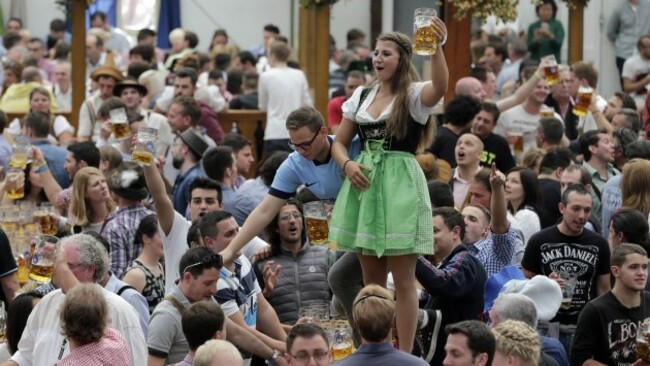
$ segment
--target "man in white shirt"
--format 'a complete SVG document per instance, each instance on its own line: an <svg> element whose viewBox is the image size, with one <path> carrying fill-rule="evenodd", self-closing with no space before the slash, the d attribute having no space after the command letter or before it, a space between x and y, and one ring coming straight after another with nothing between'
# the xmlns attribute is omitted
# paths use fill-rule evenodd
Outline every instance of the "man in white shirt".
<svg viewBox="0 0 650 366"><path fill-rule="evenodd" d="M623 85L623 90L633 96L637 105L637 108L641 108L645 103L645 97L647 93L647 89L650 84L650 35L643 35L638 39L637 46L638 53L627 59L623 65L622 73Z"/></svg>
<svg viewBox="0 0 650 366"><path fill-rule="evenodd" d="M59 310L65 298L65 292L79 283L95 283L104 277L108 269L109 261L107 252L99 242L87 234L77 234L62 239L60 252L54 267L54 276L60 289L52 292L45 296L36 306L28 319L26 328L18 344L18 350L4 366L11 366L52 365L70 353L70 347L65 337L61 334ZM104 296L108 302L111 322L111 326L115 329L126 339L131 351L130 366L140 366L146 364L147 354L146 344L143 331L134 308L119 296L103 289Z"/></svg>
<svg viewBox="0 0 650 366"><path fill-rule="evenodd" d="M54 94L59 107L59 112L68 112L71 110L72 102L71 67L69 61L58 61L54 67Z"/></svg>
<svg viewBox="0 0 650 366"><path fill-rule="evenodd" d="M267 55L272 68L260 75L258 87L259 109L267 112L267 121L264 138L265 142L265 152L267 156L277 150L291 151L288 145L289 136L284 124L291 112L303 106L313 106L312 100L309 93L307 79L302 71L290 68L286 65L292 50L287 45L279 41L272 41Z"/></svg>

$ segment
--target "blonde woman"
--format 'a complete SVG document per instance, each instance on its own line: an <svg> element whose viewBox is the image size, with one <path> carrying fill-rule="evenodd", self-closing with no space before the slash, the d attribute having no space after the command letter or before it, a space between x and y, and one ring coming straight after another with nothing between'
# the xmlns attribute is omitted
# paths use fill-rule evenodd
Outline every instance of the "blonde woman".
<svg viewBox="0 0 650 366"><path fill-rule="evenodd" d="M514 320L506 320L492 329L496 342L496 349L492 365L517 366L537 366L541 353L541 348L539 338L535 330L523 322Z"/></svg>
<svg viewBox="0 0 650 366"><path fill-rule="evenodd" d="M650 161L642 159L633 159L625 164L623 171L620 185L622 194L622 207L626 208L635 209L641 212L646 218L650 218Z"/></svg>
<svg viewBox="0 0 650 366"><path fill-rule="evenodd" d="M74 232L82 232L93 231L100 233L104 222L107 217L116 207L116 203L112 200L105 176L99 169L92 167L85 167L78 171L75 176L72 187L72 198L69 213L70 222L73 227Z"/></svg>

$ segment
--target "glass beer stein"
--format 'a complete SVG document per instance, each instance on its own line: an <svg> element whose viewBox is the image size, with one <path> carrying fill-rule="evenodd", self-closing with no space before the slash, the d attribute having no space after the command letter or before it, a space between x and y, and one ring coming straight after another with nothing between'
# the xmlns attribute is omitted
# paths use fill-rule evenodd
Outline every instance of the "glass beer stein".
<svg viewBox="0 0 650 366"><path fill-rule="evenodd" d="M327 219L327 215L323 201L317 201L315 202L310 202L303 205L304 216L305 218L308 236L312 244L326 244L328 240L329 229Z"/></svg>
<svg viewBox="0 0 650 366"><path fill-rule="evenodd" d="M437 51L438 45L440 41L433 26L433 20L437 15L436 10L431 8L416 8L414 15L414 20L413 53L420 55L434 55Z"/></svg>
<svg viewBox="0 0 650 366"><path fill-rule="evenodd" d="M155 145L157 138L157 131L155 128L147 127L140 127L136 136L136 142L133 148L132 156L132 160L142 165L149 166L152 164L156 148Z"/></svg>

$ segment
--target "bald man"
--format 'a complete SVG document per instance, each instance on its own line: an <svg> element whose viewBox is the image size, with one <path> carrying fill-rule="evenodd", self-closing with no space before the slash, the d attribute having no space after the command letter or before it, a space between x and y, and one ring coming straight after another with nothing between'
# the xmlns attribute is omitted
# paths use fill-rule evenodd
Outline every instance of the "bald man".
<svg viewBox="0 0 650 366"><path fill-rule="evenodd" d="M497 107L501 113L524 102L526 99L533 91L538 82L544 77L544 69L543 64L540 64L536 73L530 77L517 89L513 95L502 99L496 102ZM463 77L457 81L455 88L456 95L469 95L478 99L482 102L485 98L486 94L480 81L473 77Z"/></svg>
<svg viewBox="0 0 650 366"><path fill-rule="evenodd" d="M455 156L457 167L452 172L452 176L451 185L454 198L455 207L460 208L463 204L470 184L477 172L481 169L480 165L480 161L484 146L482 142L476 135L469 133L465 133L458 138L455 149Z"/></svg>

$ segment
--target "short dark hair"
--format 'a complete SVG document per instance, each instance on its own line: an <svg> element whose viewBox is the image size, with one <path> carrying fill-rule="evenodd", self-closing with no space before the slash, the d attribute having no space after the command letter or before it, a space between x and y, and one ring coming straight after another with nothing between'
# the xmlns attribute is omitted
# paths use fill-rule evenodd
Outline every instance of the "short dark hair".
<svg viewBox="0 0 650 366"><path fill-rule="evenodd" d="M268 24L264 26L263 30L268 32L276 34L280 34L280 28L272 24Z"/></svg>
<svg viewBox="0 0 650 366"><path fill-rule="evenodd" d="M143 40L149 37L156 37L157 33L156 32L152 30L147 28L144 28L140 30L137 35L137 40L138 42Z"/></svg>
<svg viewBox="0 0 650 366"><path fill-rule="evenodd" d="M212 39L216 38L218 36L223 36L227 39L229 38L228 34L226 30L222 28L218 29L216 29L213 34Z"/></svg>
<svg viewBox="0 0 650 366"><path fill-rule="evenodd" d="M303 106L291 112L287 118L286 123L286 129L291 130L296 130L303 127L308 127L311 132L318 132L324 125L324 121L323 117L319 111L313 107Z"/></svg>
<svg viewBox="0 0 650 366"><path fill-rule="evenodd" d="M41 38L35 37L33 37L28 40L28 43L38 43L42 46L44 45L43 40Z"/></svg>
<svg viewBox="0 0 650 366"><path fill-rule="evenodd" d="M68 146L67 150L72 153L74 158L77 162L84 161L86 162L88 166L99 168L100 159L100 155L99 150L94 143L89 141L83 142L78 142Z"/></svg>
<svg viewBox="0 0 650 366"><path fill-rule="evenodd" d="M444 113L444 122L460 127L467 126L473 119L480 110L479 102L475 97L464 95L456 95L449 103L446 107Z"/></svg>
<svg viewBox="0 0 650 366"><path fill-rule="evenodd" d="M90 15L90 19L91 21L96 19L98 18L103 21L106 21L107 19L107 14L101 11L96 11Z"/></svg>
<svg viewBox="0 0 650 366"><path fill-rule="evenodd" d="M539 10L541 6L548 4L550 4L552 8L552 19L555 19L558 9L557 5L554 0L540 0L536 6L535 9L536 14L539 15Z"/></svg>
<svg viewBox="0 0 650 366"><path fill-rule="evenodd" d="M567 167L572 164L572 154L570 150L563 148L558 148L556 149L552 149L545 154L541 161L540 166L540 172L547 174L549 174L559 168L565 169Z"/></svg>
<svg viewBox="0 0 650 366"><path fill-rule="evenodd" d="M289 332L286 339L286 346L287 352L291 353L293 344L298 337L307 338L312 338L316 336L320 336L325 342L329 350L329 340L327 334L325 330L319 326L313 323L303 323L294 325Z"/></svg>
<svg viewBox="0 0 650 366"><path fill-rule="evenodd" d="M636 133L640 129L639 124L640 126L640 118L639 114L636 109L625 108L621 108L621 110L616 114L621 114L625 116L625 120L623 122L623 127L624 127L633 131Z"/></svg>
<svg viewBox="0 0 650 366"><path fill-rule="evenodd" d="M65 21L59 18L55 18L50 22L50 26L49 27L50 31L58 32L67 30L66 29L66 25Z"/></svg>
<svg viewBox="0 0 650 366"><path fill-rule="evenodd" d="M591 152L589 151L589 147L598 144L600 139L600 134L607 134L607 131L603 129L599 129L595 130L591 130L586 132L580 136L578 140L580 148L580 150L584 157L584 161L588 162L592 156Z"/></svg>
<svg viewBox="0 0 650 366"><path fill-rule="evenodd" d="M196 48L199 42L199 39L196 33L188 30L184 30L184 37L185 41L187 41L190 48Z"/></svg>
<svg viewBox="0 0 650 366"><path fill-rule="evenodd" d="M488 72L490 72L494 73L493 69L487 65L472 65L468 76L474 77L482 83L484 83L488 81Z"/></svg>
<svg viewBox="0 0 650 366"><path fill-rule="evenodd" d="M240 134L229 133L225 135L222 141L221 146L230 146L236 154L238 152L247 146L252 146L252 142L245 137Z"/></svg>
<svg viewBox="0 0 650 366"><path fill-rule="evenodd" d="M109 317L109 307L101 286L94 283L78 284L67 292L59 313L59 317L61 325L61 333L67 338L73 340L80 345L84 345L99 341L104 334L105 329L108 325Z"/></svg>
<svg viewBox="0 0 650 366"><path fill-rule="evenodd" d="M203 262L204 258L216 255L208 248L202 246L198 246L190 249L182 256L179 265L179 272L182 278L184 273L188 272L195 278L199 277L203 273L204 269L212 268L221 269L222 263L219 259L208 263ZM198 263L202 263L200 265L191 266ZM217 253L216 256L220 256Z"/></svg>
<svg viewBox="0 0 650 366"><path fill-rule="evenodd" d="M44 138L48 136L50 129L50 118L48 113L42 112L38 112L32 111L26 116L25 120L25 124L27 128L31 129L36 138Z"/></svg>
<svg viewBox="0 0 650 366"><path fill-rule="evenodd" d="M196 70L192 68L186 67L182 67L174 72L176 78L190 78L192 85L196 86L196 85L198 78Z"/></svg>
<svg viewBox="0 0 650 366"><path fill-rule="evenodd" d="M211 211L202 216L198 221L197 224L201 237L216 237L219 233L217 226L218 223L233 217L229 212L225 211Z"/></svg>
<svg viewBox="0 0 650 366"><path fill-rule="evenodd" d="M232 167L234 160L232 156L234 150L229 146L217 146L211 148L204 153L202 165L205 172L208 177L222 183L227 169Z"/></svg>
<svg viewBox="0 0 650 366"><path fill-rule="evenodd" d="M158 231L158 220L156 214L151 214L144 217L140 222L136 230L133 241L136 246L141 247L143 244L142 236L145 235L150 238L154 236Z"/></svg>
<svg viewBox="0 0 650 366"><path fill-rule="evenodd" d="M614 266L621 267L625 263L627 255L634 254L639 254L646 257L649 256L647 252L644 248L637 244L629 243L623 243L614 248L612 253L611 260L611 265Z"/></svg>
<svg viewBox="0 0 650 366"><path fill-rule="evenodd" d="M477 356L481 353L487 353L488 357L487 365L491 365L493 360L496 346L495 337L487 324L476 320L469 320L447 325L445 329L448 335L461 334L467 338L467 345L472 353L473 357Z"/></svg>
<svg viewBox="0 0 650 366"><path fill-rule="evenodd" d="M507 46L502 42L491 42L485 47L488 48L493 48L495 53L495 55L500 56L503 62L505 63L506 59L508 59L508 53Z"/></svg>
<svg viewBox="0 0 650 366"><path fill-rule="evenodd" d="M184 116L189 116L191 121L191 126L197 126L200 122L201 113L201 109L196 99L190 96L181 95L176 97L172 100L172 104L176 104L181 107L181 114Z"/></svg>
<svg viewBox="0 0 650 366"><path fill-rule="evenodd" d="M587 189L585 185L581 184L573 184L568 187L567 187L563 193L561 198L561 202L564 206L568 205L569 201L569 198L570 194L574 192L579 195L587 195L591 197L590 191Z"/></svg>
<svg viewBox="0 0 650 366"><path fill-rule="evenodd" d="M610 221L613 230L617 233L622 233L626 242L641 245L646 251L650 250L650 241L649 226L647 218L638 210L630 208L623 208L615 212Z"/></svg>
<svg viewBox="0 0 650 366"><path fill-rule="evenodd" d="M564 134L564 124L559 119L552 117L547 118L542 118L539 122L540 127L544 135L544 139L550 144L556 145L560 144Z"/></svg>
<svg viewBox="0 0 650 366"><path fill-rule="evenodd" d="M216 303L209 301L201 301L191 305L183 311L181 319L182 329L189 346L190 350L194 351L203 344L214 337L214 334L224 328L225 316L220 306Z"/></svg>
<svg viewBox="0 0 650 366"><path fill-rule="evenodd" d="M460 241L464 240L465 234L465 224L463 215L459 211L452 207L439 207L432 209L432 217L440 216L442 219L446 227L451 231L457 226L460 228Z"/></svg>
<svg viewBox="0 0 650 366"><path fill-rule="evenodd" d="M235 95L241 94L242 90L243 78L243 72L236 68L232 68L227 71L226 90L232 94Z"/></svg>
<svg viewBox="0 0 650 366"><path fill-rule="evenodd" d="M630 160L635 158L639 158L643 159L650 160L650 141L644 140L642 141L638 140L633 142L632 142L625 146L625 155L626 159Z"/></svg>
<svg viewBox="0 0 650 366"><path fill-rule="evenodd" d="M493 118L494 118L493 123L496 125L498 119L499 119L500 115L500 111L495 103L489 102L482 102L480 105L480 111L484 111L489 113L492 114Z"/></svg>
<svg viewBox="0 0 650 366"><path fill-rule="evenodd" d="M451 188L447 183L437 180L430 180L427 184L429 194L432 207L454 207L453 194Z"/></svg>
<svg viewBox="0 0 650 366"><path fill-rule="evenodd" d="M347 32L346 37L347 42L357 41L358 40L366 37L366 35L364 32L357 28L352 28Z"/></svg>
<svg viewBox="0 0 650 366"><path fill-rule="evenodd" d="M213 190L217 191L217 198L220 204L222 201L222 189L219 183L207 177L203 176L197 176L192 182L189 187L188 191L189 195L188 200L191 201L193 191L196 189Z"/></svg>
<svg viewBox="0 0 650 366"><path fill-rule="evenodd" d="M129 52L129 56L137 55L141 56L144 60L151 63L153 61L155 53L153 46L146 44L142 44L144 45L137 45L130 50Z"/></svg>
<svg viewBox="0 0 650 366"><path fill-rule="evenodd" d="M266 158L266 159L262 164L259 171L259 177L261 178L265 185L270 186L274 179L278 169L282 164L288 157L290 153L285 151L276 151Z"/></svg>
<svg viewBox="0 0 650 366"><path fill-rule="evenodd" d="M622 91L618 91L614 93L614 96L621 100L622 106L622 108L637 109L635 100L629 95L629 94Z"/></svg>
<svg viewBox="0 0 650 366"><path fill-rule="evenodd" d="M257 61L254 55L249 51L243 51L239 53L239 58L241 63L244 64L248 62L254 65L258 62Z"/></svg>
<svg viewBox="0 0 650 366"><path fill-rule="evenodd" d="M579 61L571 65L571 71L575 74L576 78L586 80L590 87L596 88L598 81L598 72L590 61Z"/></svg>

